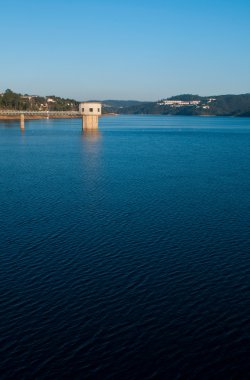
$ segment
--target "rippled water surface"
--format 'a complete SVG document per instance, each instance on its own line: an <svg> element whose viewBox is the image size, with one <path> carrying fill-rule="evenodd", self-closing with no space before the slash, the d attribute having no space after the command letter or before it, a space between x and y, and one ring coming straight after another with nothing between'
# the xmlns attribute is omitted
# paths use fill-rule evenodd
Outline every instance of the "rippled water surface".
<svg viewBox="0 0 250 380"><path fill-rule="evenodd" d="M230 118L120 116L101 118L99 135L82 135L80 120L44 120L27 122L25 132L21 133L17 122L0 122L0 319L0 355L1 379L208 379L249 379L250 323L250 119Z"/></svg>

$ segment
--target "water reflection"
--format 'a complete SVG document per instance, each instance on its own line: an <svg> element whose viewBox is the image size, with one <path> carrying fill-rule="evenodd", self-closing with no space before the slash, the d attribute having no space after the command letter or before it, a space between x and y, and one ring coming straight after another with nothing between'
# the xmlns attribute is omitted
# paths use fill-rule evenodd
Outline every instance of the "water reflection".
<svg viewBox="0 0 250 380"><path fill-rule="evenodd" d="M100 153L101 143L102 139L101 138L101 134L99 130L83 130L82 133L81 138L82 136L82 142L83 154L85 157L86 155L88 160L93 159L97 159Z"/></svg>
<svg viewBox="0 0 250 380"><path fill-rule="evenodd" d="M100 130L92 130L88 129L90 130L84 130L82 131L82 135L84 139L85 140L95 142L100 139L101 135L99 131Z"/></svg>
<svg viewBox="0 0 250 380"><path fill-rule="evenodd" d="M96 214L96 207L99 203L98 199L96 199L97 194L100 194L95 189L100 187L100 181L102 177L103 173L103 151L102 147L103 143L100 132L95 130L83 130L81 137L81 165L82 167L80 176L82 184L82 191L85 195L84 194L85 202L87 199L88 207L93 206L92 212Z"/></svg>

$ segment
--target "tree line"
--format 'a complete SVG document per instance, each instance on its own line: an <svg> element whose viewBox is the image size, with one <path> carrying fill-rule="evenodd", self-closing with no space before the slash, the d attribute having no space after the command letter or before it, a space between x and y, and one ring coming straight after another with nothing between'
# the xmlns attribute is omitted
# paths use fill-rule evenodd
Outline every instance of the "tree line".
<svg viewBox="0 0 250 380"><path fill-rule="evenodd" d="M27 94L23 95L18 93L16 93L9 89L8 89L2 94L0 94L0 109L12 110L35 111L47 110L52 111L59 111L78 110L80 104L76 100L57 97L53 95L45 97L37 96L31 96Z"/></svg>

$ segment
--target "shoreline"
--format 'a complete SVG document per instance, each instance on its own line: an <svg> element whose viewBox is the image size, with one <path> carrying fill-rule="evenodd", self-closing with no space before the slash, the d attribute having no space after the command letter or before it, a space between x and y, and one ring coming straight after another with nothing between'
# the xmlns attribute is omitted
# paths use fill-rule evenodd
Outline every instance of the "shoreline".
<svg viewBox="0 0 250 380"><path fill-rule="evenodd" d="M101 115L101 117L114 116L163 116L167 116L176 117L174 116L183 117L218 117L237 118L243 118L241 117L249 118L250 116L225 115L194 115L179 115L151 114L124 114L109 113ZM25 116L25 121L32 120L39 120L60 119L81 119L81 116L66 116L68 115L60 116L52 116L48 117L37 115L29 115ZM20 121L20 116L2 115L0 113L0 121Z"/></svg>
<svg viewBox="0 0 250 380"><path fill-rule="evenodd" d="M36 120L45 119L43 120L50 119L76 119L76 118L80 119L80 117L78 116L72 117L74 116L53 116L47 117L36 115L27 115L26 117L25 115L25 120ZM0 115L0 121L3 120L15 120L20 121L20 117L18 116Z"/></svg>
<svg viewBox="0 0 250 380"><path fill-rule="evenodd" d="M66 115L62 116L60 115L52 116L46 117L48 116L34 115L25 115L25 120L39 120L58 119L81 119L81 116L68 116ZM15 116L7 115L1 115L0 113L0 121L12 120L19 121L20 121L20 116L14 115ZM101 117L112 116L117 116L120 114L111 113L109 114L105 114L101 115Z"/></svg>

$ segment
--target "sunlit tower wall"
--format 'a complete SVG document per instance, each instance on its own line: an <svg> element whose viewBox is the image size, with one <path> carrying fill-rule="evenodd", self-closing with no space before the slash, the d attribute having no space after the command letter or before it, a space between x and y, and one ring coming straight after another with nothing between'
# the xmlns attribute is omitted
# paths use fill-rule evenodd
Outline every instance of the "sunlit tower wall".
<svg viewBox="0 0 250 380"><path fill-rule="evenodd" d="M98 129L98 120L99 116L101 116L102 107L101 103L91 102L81 102L79 106L79 111L82 115L82 129L85 130L94 130Z"/></svg>

